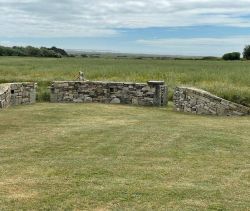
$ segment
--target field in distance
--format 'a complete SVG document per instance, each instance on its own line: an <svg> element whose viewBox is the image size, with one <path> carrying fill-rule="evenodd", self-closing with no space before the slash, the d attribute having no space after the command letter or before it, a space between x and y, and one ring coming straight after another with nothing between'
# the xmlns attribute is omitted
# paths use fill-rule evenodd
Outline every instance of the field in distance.
<svg viewBox="0 0 250 211"><path fill-rule="evenodd" d="M48 90L47 88L51 81L56 80L75 80L78 75L78 71L83 71L89 80L125 81L140 82L145 82L148 80L164 80L170 89L170 99L172 95L172 88L178 85L184 85L193 86L204 89L229 100L246 105L250 105L250 62L246 61L214 61L192 60L168 60L146 59L141 60L133 58L124 59L104 58L62 58L58 59L52 58L36 58L14 57L0 57L0 82L25 81L36 81L39 85L39 90L38 101L44 101L48 100Z"/></svg>

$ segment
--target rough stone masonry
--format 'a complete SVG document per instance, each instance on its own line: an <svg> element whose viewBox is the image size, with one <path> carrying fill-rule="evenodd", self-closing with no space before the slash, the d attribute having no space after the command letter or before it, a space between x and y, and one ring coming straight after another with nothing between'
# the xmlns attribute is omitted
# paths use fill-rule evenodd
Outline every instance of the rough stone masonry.
<svg viewBox="0 0 250 211"><path fill-rule="evenodd" d="M3 108L5 108L9 106L10 104L10 100L11 96L10 93L11 93L10 89L10 85L8 84L0 84L0 109Z"/></svg>
<svg viewBox="0 0 250 211"><path fill-rule="evenodd" d="M203 90L194 88L186 87L177 87L174 92L174 98L173 96L174 106L176 111L189 112L195 114L203 114L223 116L230 116L237 115L235 116L249 115L250 113L250 108L245 106L228 101Z"/></svg>
<svg viewBox="0 0 250 211"><path fill-rule="evenodd" d="M107 82L97 81L54 81L51 86L51 102L80 103L89 103L93 102L117 104L130 104L146 106L167 106L167 98L168 90L163 81L149 81L145 83ZM189 112L195 114L202 114L217 115L221 116L225 115L230 116L235 115L239 116L246 115L250 115L250 108L245 106L228 101L203 90L195 88L185 87L177 87L174 92L173 102L174 100L174 109L177 111ZM14 105L27 104L31 104L36 102L36 90L37 84L30 82L23 82L19 83L12 83L0 84L0 109L3 108Z"/></svg>
<svg viewBox="0 0 250 211"><path fill-rule="evenodd" d="M137 83L115 82L89 81L56 81L52 83L50 88L51 92L51 102L80 103L85 103L96 102L100 103L123 104L130 104L146 106L167 106L167 86L165 86L163 81L148 81L148 83Z"/></svg>
<svg viewBox="0 0 250 211"><path fill-rule="evenodd" d="M30 82L22 82L18 83L11 83L1 84L0 87L0 108L5 108L14 105L28 104L32 104L36 102L36 83Z"/></svg>

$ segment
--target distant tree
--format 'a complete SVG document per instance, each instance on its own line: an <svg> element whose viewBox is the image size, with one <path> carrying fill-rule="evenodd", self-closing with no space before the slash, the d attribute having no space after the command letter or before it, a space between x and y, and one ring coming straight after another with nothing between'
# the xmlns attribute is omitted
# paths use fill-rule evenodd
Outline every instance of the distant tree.
<svg viewBox="0 0 250 211"><path fill-rule="evenodd" d="M250 60L250 45L246 45L248 46L245 46L243 53L243 58L248 59L246 60Z"/></svg>
<svg viewBox="0 0 250 211"><path fill-rule="evenodd" d="M42 57L50 57L61 58L62 57L61 54L59 54L52 50L47 49L49 48L41 47L40 49L40 53Z"/></svg>
<svg viewBox="0 0 250 211"><path fill-rule="evenodd" d="M15 55L13 49L9 47L0 46L0 55L3 56L14 56Z"/></svg>
<svg viewBox="0 0 250 211"><path fill-rule="evenodd" d="M5 52L5 47L1 46L0 47L0 56L4 56Z"/></svg>
<svg viewBox="0 0 250 211"><path fill-rule="evenodd" d="M31 56L38 57L42 56L41 53L40 49L38 48L33 47L31 46L27 46L25 49L25 51L27 55L27 56Z"/></svg>
<svg viewBox="0 0 250 211"><path fill-rule="evenodd" d="M89 56L86 54L81 54L82 59L83 58L87 58Z"/></svg>
<svg viewBox="0 0 250 211"><path fill-rule="evenodd" d="M13 48L12 46L13 56L27 56L26 49L24 47L14 46Z"/></svg>
<svg viewBox="0 0 250 211"><path fill-rule="evenodd" d="M207 57L202 57L202 60L220 60L220 58L212 56L205 56Z"/></svg>
<svg viewBox="0 0 250 211"><path fill-rule="evenodd" d="M65 50L52 46L54 47L48 48L48 50L52 50L58 54L61 54L59 55L63 56L67 57L68 55L68 54Z"/></svg>
<svg viewBox="0 0 250 211"><path fill-rule="evenodd" d="M240 60L240 55L242 55L238 52L234 52L230 53L224 54L222 58L224 59L222 60Z"/></svg>
<svg viewBox="0 0 250 211"><path fill-rule="evenodd" d="M64 56L68 56L67 52L62 49L56 48L57 47L48 48L44 47L38 48L30 46L25 47L21 47L17 46L9 47L0 46L0 56L21 56L40 57L52 57L59 58Z"/></svg>

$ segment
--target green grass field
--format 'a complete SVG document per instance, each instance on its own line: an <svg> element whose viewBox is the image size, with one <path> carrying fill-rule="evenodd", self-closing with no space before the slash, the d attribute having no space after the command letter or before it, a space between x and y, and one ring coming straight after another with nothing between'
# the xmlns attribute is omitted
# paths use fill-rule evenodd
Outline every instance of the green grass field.
<svg viewBox="0 0 250 211"><path fill-rule="evenodd" d="M222 117L198 116L173 112L171 103L167 108L134 107L130 106L95 104L61 104L40 103L33 105L12 107L0 111L0 210L250 210L250 128L250 117ZM48 100L48 86L52 80L75 80L80 69L84 71L89 80L104 80L145 82L149 80L165 80L171 90L177 85L188 85L202 88L227 99L250 104L250 62L243 61L239 62L175 60L98 59L69 58L55 59L0 57L0 82L36 81L39 85L38 96L39 101Z"/></svg>
<svg viewBox="0 0 250 211"><path fill-rule="evenodd" d="M246 61L231 62L221 61L181 60L153 60L149 59L145 60L127 59L109 59L103 58L99 59L67 58L58 59L44 58L0 57L0 82L25 81L36 81L39 85L39 93L38 97L39 101L48 100L48 92L47 88L51 81L56 80L75 80L79 71L83 70L87 78L91 80L103 80L124 81L145 82L148 80L165 80L170 89L170 98L172 95L172 88L178 85L189 85L204 89L229 100L236 102L250 105L250 62Z"/></svg>
<svg viewBox="0 0 250 211"><path fill-rule="evenodd" d="M250 117L219 117L197 116L173 112L171 108L150 108L114 105L90 104L55 104L44 103L28 106L19 106L0 111L0 210L250 210L250 153Z"/></svg>

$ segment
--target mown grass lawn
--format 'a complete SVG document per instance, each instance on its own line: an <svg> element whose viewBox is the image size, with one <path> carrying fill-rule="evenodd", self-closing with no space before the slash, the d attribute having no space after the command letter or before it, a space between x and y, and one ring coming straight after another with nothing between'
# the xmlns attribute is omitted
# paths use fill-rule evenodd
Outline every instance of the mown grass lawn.
<svg viewBox="0 0 250 211"><path fill-rule="evenodd" d="M0 111L0 210L107 210L112 209L153 210L246 210L250 209L250 117L218 117L198 116L176 113L169 108L148 108L114 105L90 104L49 104L43 103L29 106L19 106Z"/></svg>

